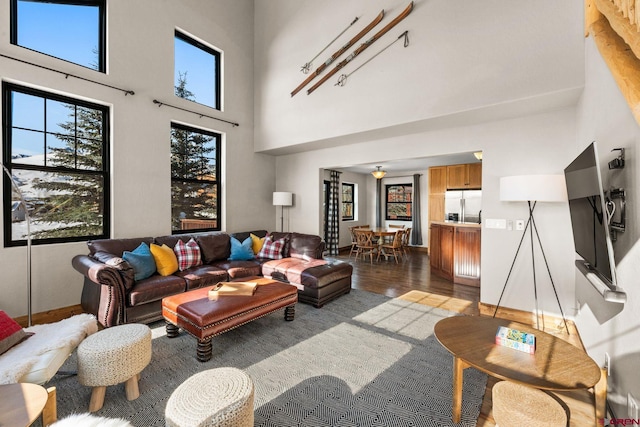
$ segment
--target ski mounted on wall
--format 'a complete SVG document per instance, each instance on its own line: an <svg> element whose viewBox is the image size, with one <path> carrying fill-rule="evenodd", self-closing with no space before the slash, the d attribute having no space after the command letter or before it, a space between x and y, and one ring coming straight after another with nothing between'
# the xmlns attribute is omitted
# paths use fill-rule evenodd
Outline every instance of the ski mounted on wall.
<svg viewBox="0 0 640 427"><path fill-rule="evenodd" d="M382 20L384 16L384 10L382 10L378 16L374 20L342 47L337 51L304 80L304 81L290 93L292 97L305 87L312 80L321 73L366 34Z"/></svg>
<svg viewBox="0 0 640 427"><path fill-rule="evenodd" d="M353 25L360 19L357 16L349 25L348 27L347 27L330 42L315 56L301 67L301 71L305 74L308 74L313 64L313 61L319 56L328 48L341 36Z"/></svg>
<svg viewBox="0 0 640 427"><path fill-rule="evenodd" d="M307 91L307 94L310 94L327 80L350 62L357 56L386 33L410 14L413 8L413 0L395 19L388 24L372 37L364 43L346 58L335 66L329 73L324 76Z"/></svg>

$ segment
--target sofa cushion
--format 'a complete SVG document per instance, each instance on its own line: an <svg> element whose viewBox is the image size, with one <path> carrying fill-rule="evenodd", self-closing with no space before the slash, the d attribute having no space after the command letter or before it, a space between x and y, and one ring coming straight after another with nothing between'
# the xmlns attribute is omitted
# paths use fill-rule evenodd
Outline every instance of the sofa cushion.
<svg viewBox="0 0 640 427"><path fill-rule="evenodd" d="M284 245L282 251L282 256L286 258L290 256L289 254L290 246L290 237L291 233L287 232L271 232L269 235L271 236L272 240L277 240L284 239Z"/></svg>
<svg viewBox="0 0 640 427"><path fill-rule="evenodd" d="M186 281L186 290L194 289L208 286L212 286L219 282L228 280L228 272L224 269L219 268L213 265L198 265L200 266L195 266L183 271L178 271L173 275L180 277Z"/></svg>
<svg viewBox="0 0 640 427"><path fill-rule="evenodd" d="M243 241L252 234L260 238L264 237L269 233L265 230L254 230L252 231L231 233L230 236L233 237L237 238L239 241Z"/></svg>
<svg viewBox="0 0 640 427"><path fill-rule="evenodd" d="M235 261L230 261L217 261L211 264L218 268L225 270L228 274L230 279L252 276L261 276L261 263L257 260Z"/></svg>
<svg viewBox="0 0 640 427"><path fill-rule="evenodd" d="M263 245L260 251L257 256L258 258L271 259L283 259L283 249L285 245L285 239L283 238L274 240L271 235L266 237Z"/></svg>
<svg viewBox="0 0 640 427"><path fill-rule="evenodd" d="M252 233L250 233L250 237L252 241L252 248L253 252L257 255L263 247L264 243L266 237L259 237L256 235Z"/></svg>
<svg viewBox="0 0 640 427"><path fill-rule="evenodd" d="M158 272L161 276L167 276L172 274L178 270L178 262L173 249L164 244L161 246L152 243L150 246L150 249L156 263L156 267Z"/></svg>
<svg viewBox="0 0 640 427"><path fill-rule="evenodd" d="M241 242L237 239L232 236L230 240L231 246L231 252L230 257L227 259L232 261L243 260L247 260L254 259L255 255L252 248L252 241L251 237L246 238L245 240Z"/></svg>
<svg viewBox="0 0 640 427"><path fill-rule="evenodd" d="M210 233L212 234L197 235L196 240L200 247L203 261L205 264L209 264L215 261L228 259L230 255L230 236L225 233Z"/></svg>
<svg viewBox="0 0 640 427"><path fill-rule="evenodd" d="M289 254L290 257L306 259L307 258L322 259L322 254L324 250L324 242L320 236L300 233L291 233L290 237Z"/></svg>
<svg viewBox="0 0 640 427"><path fill-rule="evenodd" d="M100 251L113 254L119 256L125 251L132 251L136 248L143 242L150 244L154 241L152 237L145 237L141 238L110 239L89 240L87 243L88 248L91 255Z"/></svg>
<svg viewBox="0 0 640 427"><path fill-rule="evenodd" d="M156 263L148 245L143 241L137 248L132 251L124 251L122 257L126 262L130 264L134 271L134 280L138 281L149 277L156 272Z"/></svg>
<svg viewBox="0 0 640 427"><path fill-rule="evenodd" d="M149 278L136 282L127 297L127 306L134 306L160 300L165 297L179 293L185 292L186 288L186 283L184 279L175 275L164 276L154 275Z"/></svg>
<svg viewBox="0 0 640 427"><path fill-rule="evenodd" d="M191 267L200 265L202 264L201 253L199 246L195 240L192 237L187 243L179 239L173 248L178 261L178 267L179 271L183 271Z"/></svg>
<svg viewBox="0 0 640 427"><path fill-rule="evenodd" d="M98 261L110 266L118 270L122 278L124 285L125 289L129 290L133 286L135 273L133 267L127 262L122 258L113 254L101 251L98 251L91 255L91 257Z"/></svg>

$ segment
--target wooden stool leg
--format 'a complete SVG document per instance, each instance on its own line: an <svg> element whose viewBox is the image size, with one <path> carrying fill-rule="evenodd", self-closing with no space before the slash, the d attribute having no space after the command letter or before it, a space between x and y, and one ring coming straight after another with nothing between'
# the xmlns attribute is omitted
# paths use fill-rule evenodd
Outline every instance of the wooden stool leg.
<svg viewBox="0 0 640 427"><path fill-rule="evenodd" d="M104 403L104 399L106 391L106 386L99 386L97 387L93 387L92 392L89 408L89 412L95 412L101 409Z"/></svg>
<svg viewBox="0 0 640 427"><path fill-rule="evenodd" d="M128 400L134 400L138 398L139 396L138 378L138 374L137 374L125 381L125 386L126 396Z"/></svg>
<svg viewBox="0 0 640 427"><path fill-rule="evenodd" d="M56 392L56 388L54 387L47 388L48 398L42 413L42 423L44 427L46 427L53 423L57 421L57 413Z"/></svg>

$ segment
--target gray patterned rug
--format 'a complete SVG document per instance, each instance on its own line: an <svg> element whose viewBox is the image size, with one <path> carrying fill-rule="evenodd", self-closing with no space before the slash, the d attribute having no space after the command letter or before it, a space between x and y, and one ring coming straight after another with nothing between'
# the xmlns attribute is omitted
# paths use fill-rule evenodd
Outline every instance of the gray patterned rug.
<svg viewBox="0 0 640 427"><path fill-rule="evenodd" d="M151 363L142 373L139 385L140 398L127 402L123 385L108 387L104 407L95 415L126 418L137 427L164 426L164 409L171 392L188 377L202 370L225 366L240 367L252 377L255 387L255 426L453 426L451 419L452 385L452 357L432 335L434 323L455 313L359 290L353 291L320 309L304 304L297 304L295 321L286 323L281 312L262 318L213 339L213 358L204 364L196 360L195 339L183 333L177 338L166 338L163 323L153 324L153 355ZM58 418L88 410L91 389L78 384L77 377L56 377L49 385L57 386ZM465 372L461 426L475 426L486 386L486 374L468 368ZM75 370L75 353L61 369Z"/></svg>

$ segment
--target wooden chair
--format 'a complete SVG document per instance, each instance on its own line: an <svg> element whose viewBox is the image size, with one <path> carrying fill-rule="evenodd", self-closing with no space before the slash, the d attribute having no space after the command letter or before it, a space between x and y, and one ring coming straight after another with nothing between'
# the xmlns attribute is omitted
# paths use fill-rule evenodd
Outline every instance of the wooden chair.
<svg viewBox="0 0 640 427"><path fill-rule="evenodd" d="M384 250L385 256L389 255L393 255L396 263L398 263L398 255L402 256L403 249L402 245L405 233L405 230L399 229L395 234L391 243L383 243L380 247L381 250L378 253L377 260L379 260L381 254Z"/></svg>
<svg viewBox="0 0 640 427"><path fill-rule="evenodd" d="M402 244L403 256L408 256L410 248L411 230L413 229L410 227L406 229L405 228Z"/></svg>
<svg viewBox="0 0 640 427"><path fill-rule="evenodd" d="M356 238L356 244L357 250L355 259L357 260L359 255L365 256L368 255L370 256L370 262L373 263L373 257L374 253L378 250L378 246L373 242L373 231L366 229L355 229L354 231Z"/></svg>
<svg viewBox="0 0 640 427"><path fill-rule="evenodd" d="M356 253L356 257L357 255L357 242L355 232L356 228L360 228L360 226L351 226L353 227L349 227L349 229L351 237L351 247L349 255L349 259L353 253Z"/></svg>

